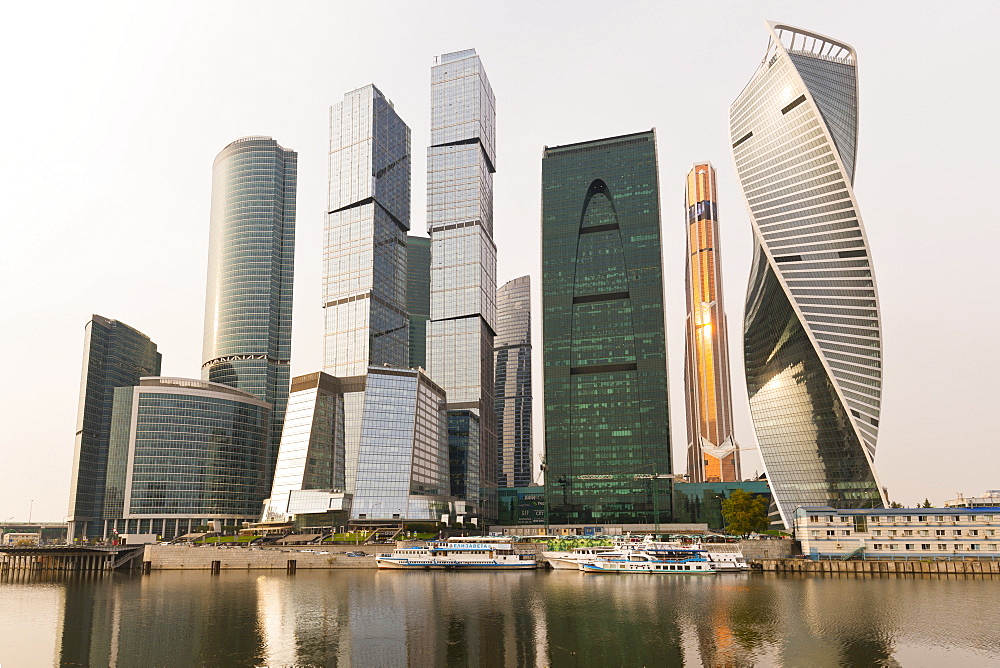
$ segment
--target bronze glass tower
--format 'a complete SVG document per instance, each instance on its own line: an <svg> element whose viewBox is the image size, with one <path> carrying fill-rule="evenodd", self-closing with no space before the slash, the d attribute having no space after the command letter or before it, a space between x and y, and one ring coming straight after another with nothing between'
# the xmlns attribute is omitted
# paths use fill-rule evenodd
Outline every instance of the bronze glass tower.
<svg viewBox="0 0 1000 668"><path fill-rule="evenodd" d="M687 217L687 257L686 284L687 306L685 358L685 388L688 440L688 473L692 482L731 482L740 480L739 452L733 436L733 429L727 327L723 298L721 261L717 207L716 174L714 167L708 162L695 164L688 174L685 201Z"/></svg>

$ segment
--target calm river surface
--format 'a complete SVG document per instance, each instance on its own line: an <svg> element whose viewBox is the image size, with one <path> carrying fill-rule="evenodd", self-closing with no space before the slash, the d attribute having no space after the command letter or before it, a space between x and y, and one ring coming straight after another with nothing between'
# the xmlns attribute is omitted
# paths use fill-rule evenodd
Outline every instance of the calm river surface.
<svg viewBox="0 0 1000 668"><path fill-rule="evenodd" d="M569 571L455 573L341 570L316 572L229 571L214 576L206 572L157 572L150 575L5 576L0 582L0 667L13 668L40 666L485 666L944 666L948 668L1000 665L1000 579L965 576L882 577L751 574L706 576L590 575Z"/></svg>

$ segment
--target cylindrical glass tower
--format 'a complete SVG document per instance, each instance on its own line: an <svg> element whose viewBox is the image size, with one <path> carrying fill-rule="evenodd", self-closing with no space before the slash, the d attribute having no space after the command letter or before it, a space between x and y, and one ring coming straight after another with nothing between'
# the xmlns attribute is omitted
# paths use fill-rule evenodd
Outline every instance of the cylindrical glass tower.
<svg viewBox="0 0 1000 668"><path fill-rule="evenodd" d="M273 405L269 439L270 455L266 460L266 473L270 481L282 429L290 382L289 365L291 341L297 154L268 137L246 137L232 142L221 151L214 161L202 376L206 380L226 384L253 395Z"/></svg>

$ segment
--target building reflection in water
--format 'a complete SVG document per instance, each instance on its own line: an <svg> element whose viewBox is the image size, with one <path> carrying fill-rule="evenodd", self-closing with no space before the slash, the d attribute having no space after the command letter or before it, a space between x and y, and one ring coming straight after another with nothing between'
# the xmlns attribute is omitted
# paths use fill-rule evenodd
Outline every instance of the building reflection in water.
<svg viewBox="0 0 1000 668"><path fill-rule="evenodd" d="M991 615L955 616L954 609L992 610L1000 593L1000 579L969 577L891 577L879 578L760 575L596 577L567 571L510 573L388 572L353 570L286 573L280 572L162 572L151 575L2 574L0 582L0 660L10 665L119 666L413 666L419 668L453 665L527 666L652 665L677 666L825 665L896 665L900 653L937 660L943 652L956 655L955 665L995 665L1000 649Z"/></svg>

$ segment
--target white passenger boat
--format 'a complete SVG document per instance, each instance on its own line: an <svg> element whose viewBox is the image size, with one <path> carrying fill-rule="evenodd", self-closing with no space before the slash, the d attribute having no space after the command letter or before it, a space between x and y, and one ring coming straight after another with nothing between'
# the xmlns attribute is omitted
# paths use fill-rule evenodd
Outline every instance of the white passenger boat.
<svg viewBox="0 0 1000 668"><path fill-rule="evenodd" d="M703 574L712 574L716 572L700 551L688 549L678 549L671 551L664 551L656 557L646 551L632 551L611 557L599 557L592 561L580 563L579 569L586 573L642 573L686 575Z"/></svg>
<svg viewBox="0 0 1000 668"><path fill-rule="evenodd" d="M379 569L399 569L422 570L438 569L459 570L509 570L532 569L538 566L534 555L515 552L512 543L447 542L429 543L426 547L413 547L396 549L390 554L382 554L375 557Z"/></svg>
<svg viewBox="0 0 1000 668"><path fill-rule="evenodd" d="M689 549L700 550L716 572L742 572L751 570L743 555L739 545L728 543L699 543L684 545L677 543L666 543L648 542L637 548L655 556L666 550Z"/></svg>
<svg viewBox="0 0 1000 668"><path fill-rule="evenodd" d="M621 554L620 550L613 546L592 546L588 547L579 547L569 552L563 551L543 551L542 555L553 569L562 569L579 570L579 565L581 561L590 561L602 555L609 555L612 553Z"/></svg>

